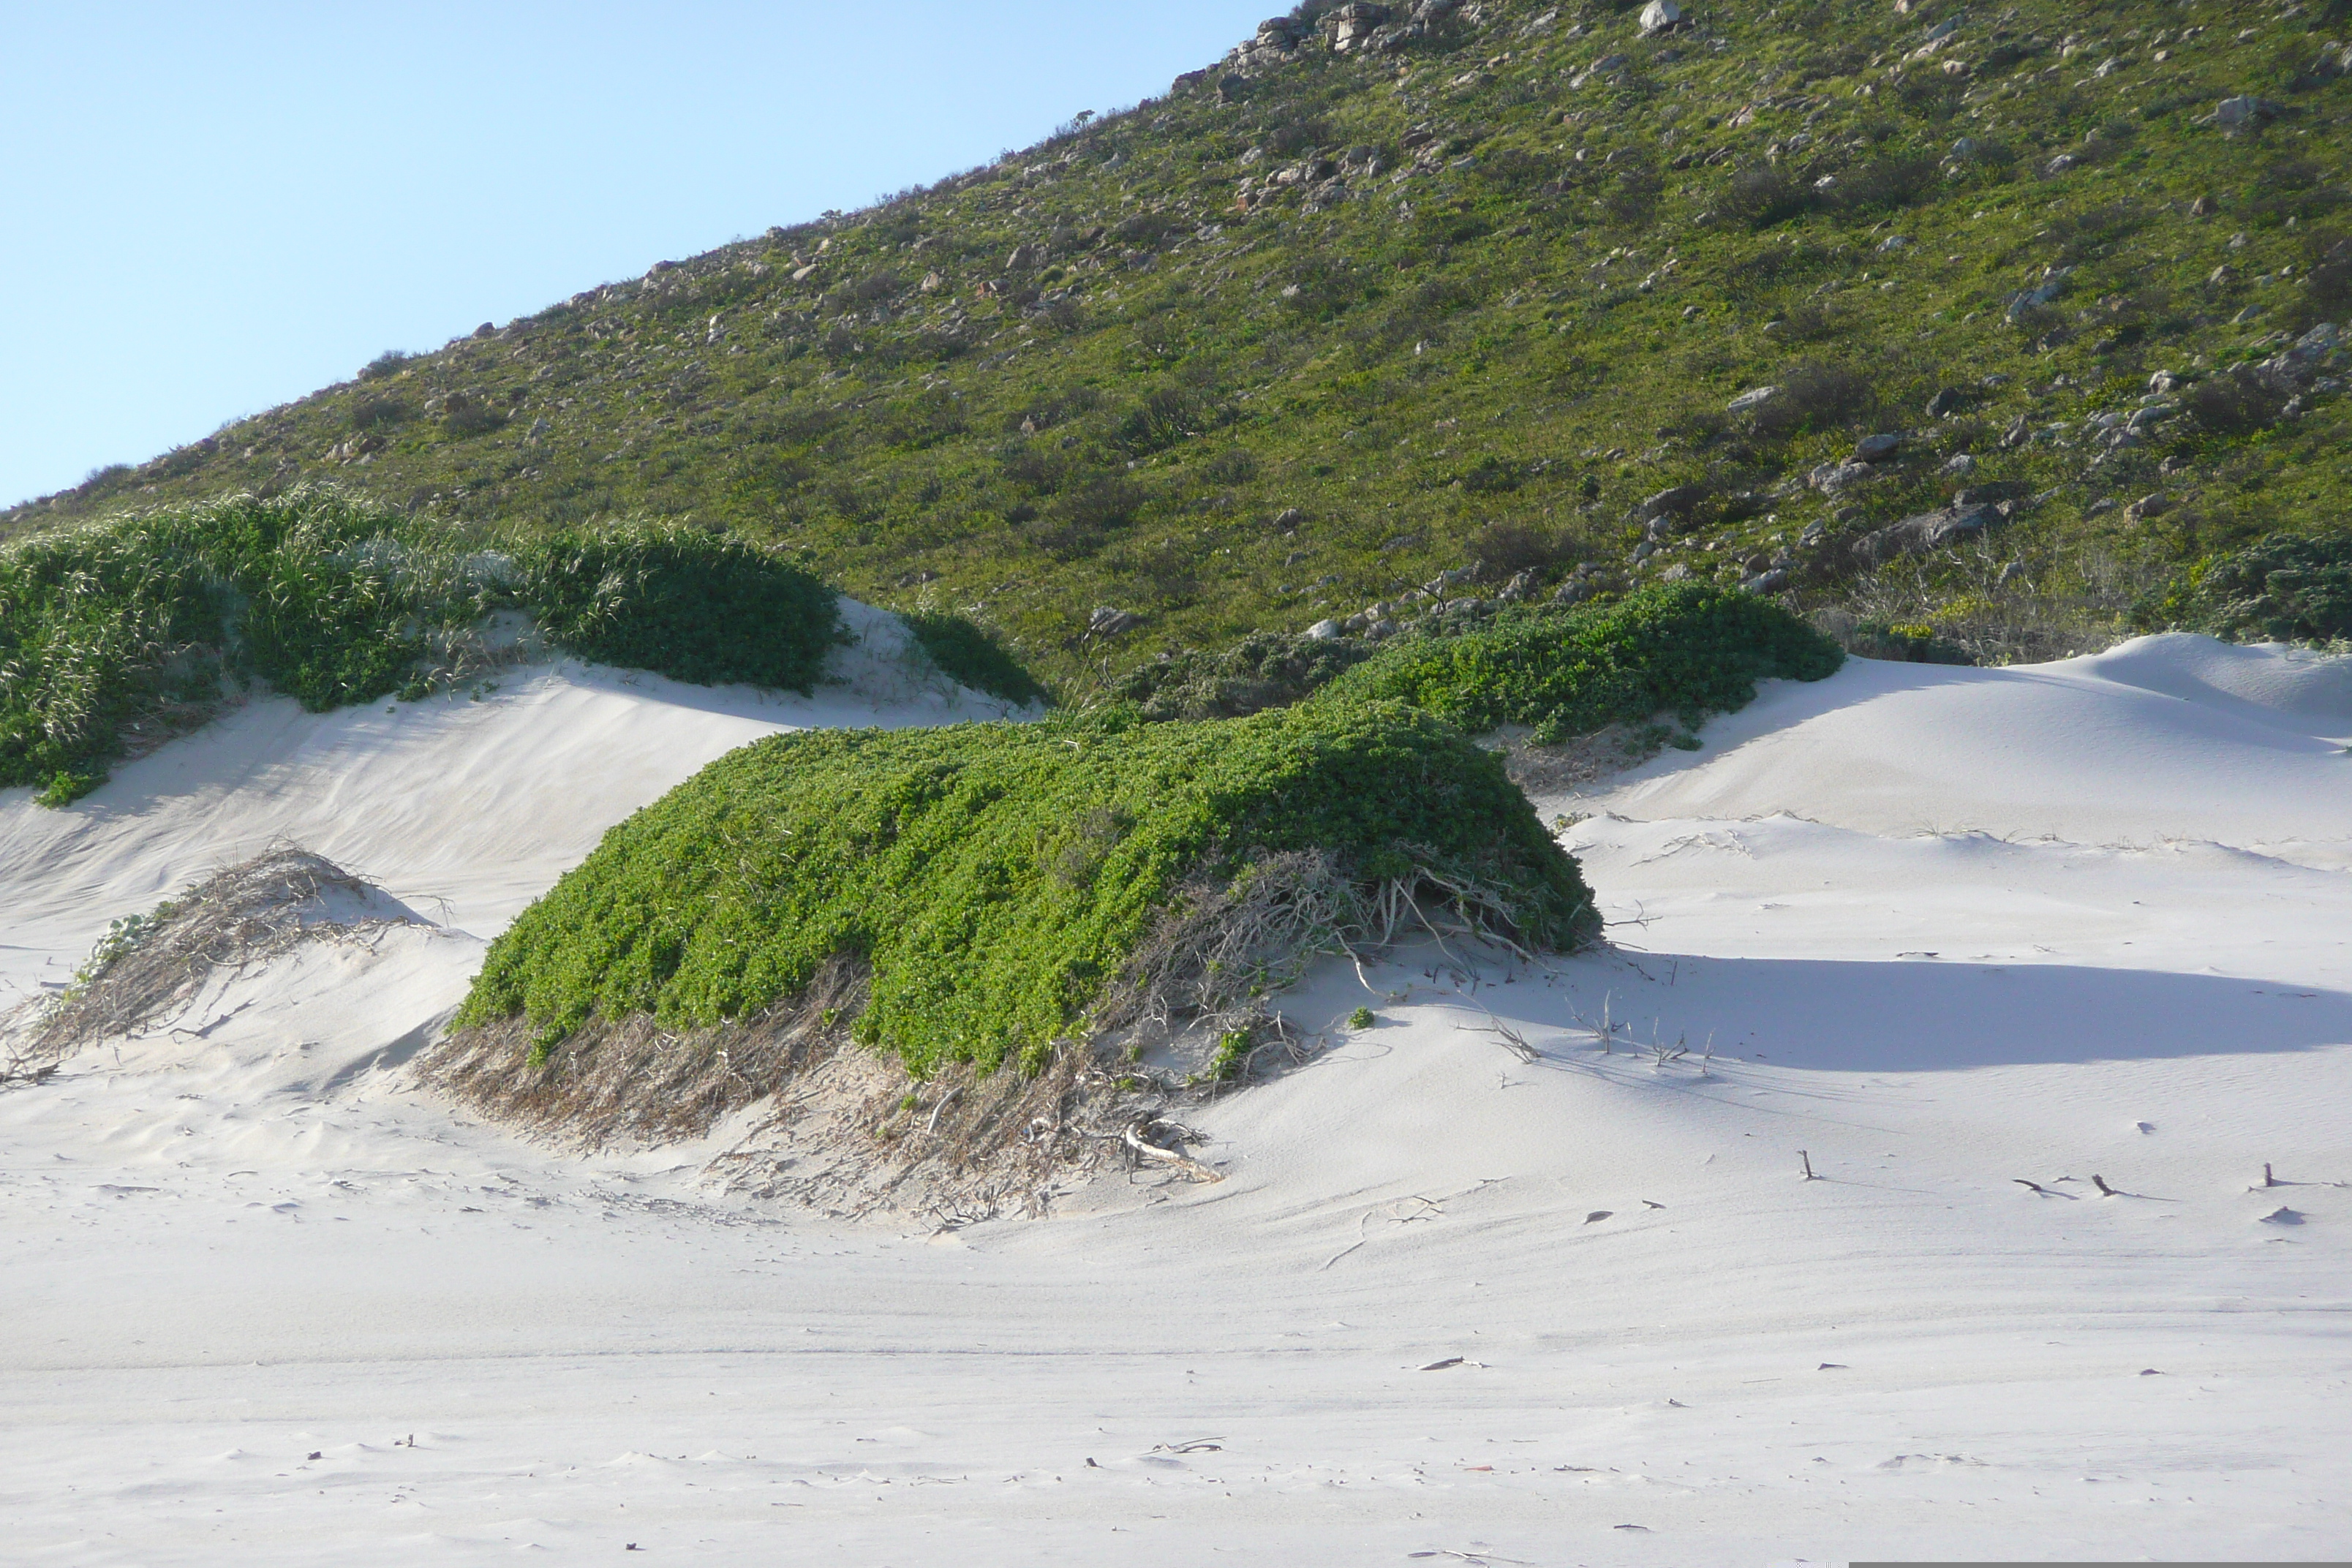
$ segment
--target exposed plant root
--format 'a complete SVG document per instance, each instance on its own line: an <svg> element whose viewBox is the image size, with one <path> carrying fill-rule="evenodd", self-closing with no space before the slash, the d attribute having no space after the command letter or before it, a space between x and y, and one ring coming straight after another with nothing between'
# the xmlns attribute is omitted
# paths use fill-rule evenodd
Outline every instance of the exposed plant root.
<svg viewBox="0 0 2352 1568"><path fill-rule="evenodd" d="M434 1047L418 1063L419 1079L484 1112L562 1142L594 1149L620 1137L661 1142L703 1136L726 1114L785 1089L796 1075L837 1052L866 998L866 971L859 961L839 958L824 966L801 995L752 1017L686 1031L667 1031L644 1013L616 1022L595 1017L534 1061L537 1031L520 1016L456 1032Z"/></svg>
<svg viewBox="0 0 2352 1568"><path fill-rule="evenodd" d="M1160 1171L1199 1182L1223 1176L1181 1148L1198 1138L1160 1113L1185 1099L1215 1093L1268 1065L1307 1061L1315 1049L1268 1002L1323 955L1363 961L1421 928L1438 937L1482 938L1521 952L1507 895L1412 849L1408 872L1366 886L1327 850L1264 855L1230 879L1190 880L1095 1008L1045 1059L985 1074L958 1063L919 1079L895 1058L853 1047L849 1028L867 999L864 963L836 959L802 993L755 1018L667 1032L647 1016L593 1021L533 1060L536 1031L521 1016L455 1033L421 1059L419 1079L488 1113L562 1142L592 1148L620 1138L664 1142L707 1136L730 1113L763 1104L752 1123L709 1167L734 1191L795 1201L844 1218L895 1211L952 1225L1006 1215L1038 1215L1070 1184L1115 1169ZM1115 1061L1115 1048L1238 1033L1248 1043L1218 1079Z"/></svg>

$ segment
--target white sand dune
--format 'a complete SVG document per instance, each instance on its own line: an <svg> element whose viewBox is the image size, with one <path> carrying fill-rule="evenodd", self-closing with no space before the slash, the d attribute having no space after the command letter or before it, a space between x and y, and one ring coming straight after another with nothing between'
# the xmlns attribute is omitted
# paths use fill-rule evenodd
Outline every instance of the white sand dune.
<svg viewBox="0 0 2352 1568"><path fill-rule="evenodd" d="M1200 1111L1225 1182L1074 1194L1065 1217L912 1236L725 1199L696 1184L694 1147L574 1160L453 1114L401 1073L499 928L619 817L729 746L788 723L939 721L946 701L770 703L578 668L533 670L480 703L312 717L264 702L140 763L70 814L0 795L0 963L22 985L68 973L106 921L279 835L353 866L441 923L320 945L199 997L173 1028L81 1053L43 1088L0 1094L0 1510L11 1562L470 1563L539 1547L567 1562L627 1547L700 1562L1496 1562L1709 1564L1883 1556L2324 1559L2352 1549L2352 754L2345 666L2171 637L2055 666L1991 672L1856 663L1823 684L1777 687L1679 752L1559 811L1613 921L1618 950L1529 970L1425 952L1374 973L1381 1022L1300 1069ZM1286 1003L1316 1027L1367 999L1343 971Z"/></svg>

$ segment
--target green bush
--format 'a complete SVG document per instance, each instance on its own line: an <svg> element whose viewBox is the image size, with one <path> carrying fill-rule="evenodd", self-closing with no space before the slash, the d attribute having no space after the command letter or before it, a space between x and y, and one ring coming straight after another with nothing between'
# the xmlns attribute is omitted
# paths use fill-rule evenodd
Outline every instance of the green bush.
<svg viewBox="0 0 2352 1568"><path fill-rule="evenodd" d="M1682 584L1643 589L1616 603L1566 610L1534 610L1500 617L1489 628L1452 637L1410 639L1393 646L1331 683L1320 700L1398 700L1416 704L1475 733L1514 722L1534 726L1538 741L1548 743L1669 710L1693 725L1710 713L1735 710L1753 699L1759 678L1820 679L1835 671L1844 657L1837 645L1767 599L1698 584Z"/></svg>
<svg viewBox="0 0 2352 1568"><path fill-rule="evenodd" d="M303 487L266 500L247 495L112 519L57 533L32 536L0 550L0 785L42 785L44 802L61 805L101 783L126 725L216 701L224 677L263 679L316 711L382 696L398 687L423 652L428 629L471 625L492 607L497 595L454 541L436 538L409 520L323 487Z"/></svg>
<svg viewBox="0 0 2352 1568"><path fill-rule="evenodd" d="M740 682L808 693L820 677L827 652L843 640L835 593L812 576L738 537L678 524L637 522L607 526L596 533L567 530L519 550L520 596L551 640L581 657L609 664L652 670L680 680L704 684Z"/></svg>
<svg viewBox="0 0 2352 1568"><path fill-rule="evenodd" d="M2325 642L2352 637L2352 532L2321 536L2283 532L2245 549L2202 563L2158 613L2138 616L2144 625L2180 624L2240 641L2264 640Z"/></svg>
<svg viewBox="0 0 2352 1568"><path fill-rule="evenodd" d="M688 1028L754 1013L803 991L828 960L845 955L870 965L870 997L855 1034L924 1073L951 1061L1034 1064L1076 1028L1170 910L1250 879L1267 854L1324 849L1363 885L1428 872L1499 893L1523 942L1564 951L1593 937L1599 923L1581 878L1492 756L1431 715L1391 704L1319 703L1235 721L1152 724L1128 709L1042 721L895 731L833 731L775 736L735 751L621 825L493 944L459 1020L465 1026L524 1013L546 1051L591 1018L649 1014L667 1028Z"/></svg>
<svg viewBox="0 0 2352 1568"><path fill-rule="evenodd" d="M945 613L916 612L903 617L925 652L940 670L970 689L1021 704L1050 701L1049 692L987 631L964 616Z"/></svg>
<svg viewBox="0 0 2352 1568"><path fill-rule="evenodd" d="M263 681L317 712L417 688L436 634L463 632L499 607L527 608L557 644L581 656L702 682L738 680L808 691L839 631L834 594L813 578L735 539L654 525L623 525L595 540L566 535L520 547L514 557L481 549L454 531L331 488L306 485L266 500L248 494L119 516L0 546L0 786L35 785L46 805L65 805L101 784L130 725L171 727L200 719L223 695L223 682Z"/></svg>
<svg viewBox="0 0 2352 1568"><path fill-rule="evenodd" d="M1114 698L1139 704L1148 718L1158 720L1236 717L1296 703L1370 655L1371 646L1358 640L1327 640L1269 630L1251 633L1234 647L1218 653L1190 649L1138 668L1112 685Z"/></svg>
<svg viewBox="0 0 2352 1568"><path fill-rule="evenodd" d="M1967 650L1941 638L1932 626L1916 623L1891 623L1881 620L1864 620L1857 623L1843 645L1851 652L1861 657L1890 661L1967 666L1974 662Z"/></svg>

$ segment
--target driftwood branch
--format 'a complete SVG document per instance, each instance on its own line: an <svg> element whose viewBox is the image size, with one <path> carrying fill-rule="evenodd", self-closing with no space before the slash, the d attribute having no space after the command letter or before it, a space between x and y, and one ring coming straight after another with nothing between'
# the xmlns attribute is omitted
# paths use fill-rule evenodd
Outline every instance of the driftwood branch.
<svg viewBox="0 0 2352 1568"><path fill-rule="evenodd" d="M1149 1121L1133 1123L1124 1132L1123 1142L1139 1158L1168 1165L1195 1181L1213 1183L1223 1181L1223 1174L1176 1150L1151 1143L1143 1137L1144 1130L1155 1123Z"/></svg>

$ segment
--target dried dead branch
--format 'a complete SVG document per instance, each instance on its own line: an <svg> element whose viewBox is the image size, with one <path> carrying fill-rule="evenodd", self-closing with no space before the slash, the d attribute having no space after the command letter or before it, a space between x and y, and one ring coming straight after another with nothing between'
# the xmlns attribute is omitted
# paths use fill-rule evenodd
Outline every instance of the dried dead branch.
<svg viewBox="0 0 2352 1568"><path fill-rule="evenodd" d="M46 1077L63 1055L103 1038L135 1035L176 1014L215 979L245 973L308 941L368 940L382 930L412 919L379 912L389 907L372 886L323 858L292 844L283 844L221 870L151 911L117 920L68 991L43 1009L0 1067L0 1082Z"/></svg>

